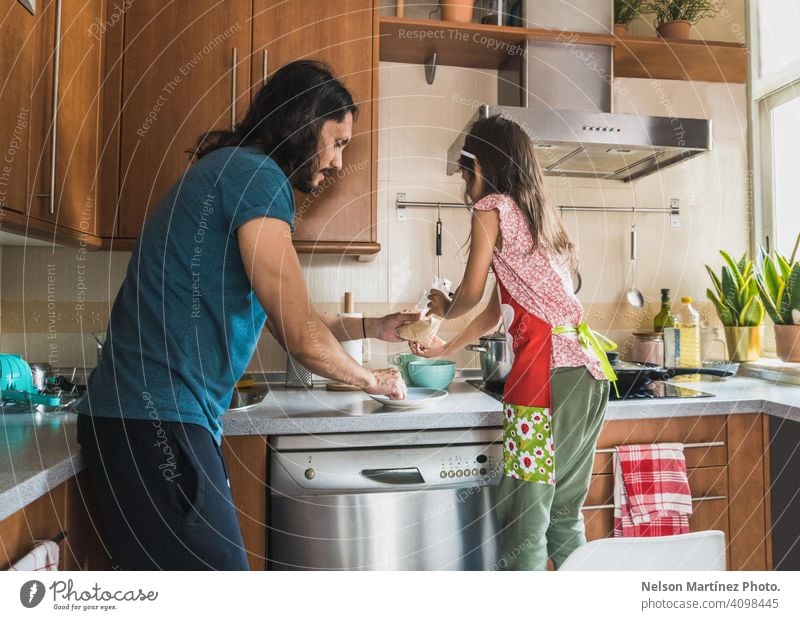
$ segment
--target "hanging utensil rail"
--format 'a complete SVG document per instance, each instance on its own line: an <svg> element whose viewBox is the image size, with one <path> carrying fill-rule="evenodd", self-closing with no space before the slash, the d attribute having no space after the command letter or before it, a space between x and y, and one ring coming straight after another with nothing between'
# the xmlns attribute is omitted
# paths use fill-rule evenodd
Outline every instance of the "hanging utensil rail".
<svg viewBox="0 0 800 620"><path fill-rule="evenodd" d="M616 213L655 213L673 216L680 216L680 208L676 200L673 204L669 208L648 207L607 207L603 206L599 207L582 206L574 205L560 205L556 207L560 211L593 212ZM403 209L410 208L431 208L435 209L454 208L460 209L469 208L465 203L449 202L417 201L406 201L404 193L398 193L395 202L395 206L399 214Z"/></svg>

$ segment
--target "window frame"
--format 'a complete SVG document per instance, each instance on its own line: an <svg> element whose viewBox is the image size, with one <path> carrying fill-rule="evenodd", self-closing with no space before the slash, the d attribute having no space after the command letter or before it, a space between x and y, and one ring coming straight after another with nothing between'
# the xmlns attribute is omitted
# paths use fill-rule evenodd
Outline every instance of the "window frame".
<svg viewBox="0 0 800 620"><path fill-rule="evenodd" d="M776 216L776 206L774 200L774 178L772 166L772 150L771 113L774 108L795 98L800 98L800 58L782 67L780 71L764 77L760 76L760 60L758 0L751 0L746 3L746 14L749 49L749 57L747 82L749 127L748 147L751 164L750 190L752 206L751 256L757 257L760 245L770 252L774 247Z"/></svg>

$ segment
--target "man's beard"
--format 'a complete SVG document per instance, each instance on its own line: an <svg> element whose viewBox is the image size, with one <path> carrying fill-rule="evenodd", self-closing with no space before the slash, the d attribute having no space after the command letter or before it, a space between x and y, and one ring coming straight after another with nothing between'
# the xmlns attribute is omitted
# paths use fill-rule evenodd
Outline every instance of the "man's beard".
<svg viewBox="0 0 800 620"><path fill-rule="evenodd" d="M316 171L307 177L296 180L294 184L295 189L305 194L317 194L324 190L323 186L328 179L334 177L335 171L332 169L325 169ZM314 178L320 173L323 173L323 180L316 186L313 185Z"/></svg>

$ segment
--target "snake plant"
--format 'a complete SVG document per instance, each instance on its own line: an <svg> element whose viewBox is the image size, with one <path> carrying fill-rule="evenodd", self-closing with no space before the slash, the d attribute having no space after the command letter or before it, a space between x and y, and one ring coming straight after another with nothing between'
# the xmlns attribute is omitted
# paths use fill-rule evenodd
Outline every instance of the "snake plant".
<svg viewBox="0 0 800 620"><path fill-rule="evenodd" d="M798 249L800 245L800 236L799 234L793 250L789 259L775 251L774 255L768 255L762 247L761 254L763 264L762 273L756 275L760 295L767 312L775 325L787 325L800 324L800 261L796 261Z"/></svg>
<svg viewBox="0 0 800 620"><path fill-rule="evenodd" d="M643 0L615 0L614 5L614 23L628 25L640 12L640 10Z"/></svg>
<svg viewBox="0 0 800 620"><path fill-rule="evenodd" d="M714 290L707 289L707 297L714 305L720 319L724 326L754 327L762 324L765 312L764 306L760 298L758 286L753 267L753 261L748 259L745 254L737 263L726 251L719 251L726 263L723 267L719 277L710 266L705 265L714 286Z"/></svg>

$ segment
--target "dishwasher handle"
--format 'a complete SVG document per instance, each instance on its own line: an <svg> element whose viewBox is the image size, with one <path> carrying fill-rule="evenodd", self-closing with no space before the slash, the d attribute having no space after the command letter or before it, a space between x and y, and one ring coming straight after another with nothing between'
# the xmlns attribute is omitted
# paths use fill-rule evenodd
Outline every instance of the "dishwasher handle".
<svg viewBox="0 0 800 620"><path fill-rule="evenodd" d="M423 484L425 481L417 467L409 467L407 468L390 468L368 469L361 470L360 474L368 479L385 484L402 485Z"/></svg>

